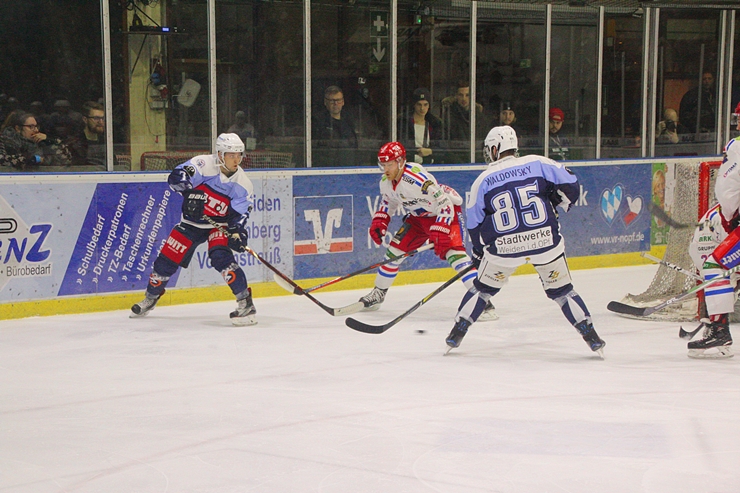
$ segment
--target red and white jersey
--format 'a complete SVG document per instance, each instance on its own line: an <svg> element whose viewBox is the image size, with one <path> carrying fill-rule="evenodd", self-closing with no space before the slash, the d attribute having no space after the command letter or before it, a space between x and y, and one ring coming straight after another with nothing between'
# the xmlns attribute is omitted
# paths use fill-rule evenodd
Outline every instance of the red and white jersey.
<svg viewBox="0 0 740 493"><path fill-rule="evenodd" d="M403 214L408 213L414 216L421 217L436 216L436 221L449 225L452 221L454 213L454 205L462 205L462 198L455 190L445 185L439 185L433 175L424 169L421 165L408 161L398 182L389 180L384 174L380 182L380 191L382 200L378 210L391 215L401 208Z"/></svg>
<svg viewBox="0 0 740 493"><path fill-rule="evenodd" d="M725 147L725 159L719 170L715 185L715 195L720 205L723 216L729 221L740 211L740 140L736 139L731 139Z"/></svg>

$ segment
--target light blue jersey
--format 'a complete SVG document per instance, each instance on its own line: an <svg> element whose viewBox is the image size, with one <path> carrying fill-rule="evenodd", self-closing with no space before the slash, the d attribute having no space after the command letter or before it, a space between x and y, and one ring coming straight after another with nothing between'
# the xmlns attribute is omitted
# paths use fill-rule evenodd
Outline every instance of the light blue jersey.
<svg viewBox="0 0 740 493"><path fill-rule="evenodd" d="M559 205L566 211L579 196L579 187L576 176L561 164L542 156L531 155L518 158L511 156L498 160L487 168L476 180L472 186L470 200L467 206L467 225L474 247L486 248L491 254L504 257L524 257L545 252L559 245L562 240L555 206Z"/></svg>

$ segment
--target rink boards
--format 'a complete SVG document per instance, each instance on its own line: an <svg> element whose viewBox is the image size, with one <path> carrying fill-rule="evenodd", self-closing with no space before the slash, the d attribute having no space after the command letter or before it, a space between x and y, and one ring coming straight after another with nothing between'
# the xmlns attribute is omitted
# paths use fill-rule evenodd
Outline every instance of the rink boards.
<svg viewBox="0 0 740 493"><path fill-rule="evenodd" d="M0 317L6 318L124 308L140 298L157 253L180 218L181 197L166 186L167 173L135 173L32 175L5 175L0 177ZM380 260L392 235L387 234L383 248L372 244L367 231L372 215L379 203L378 184L381 174L376 168L249 171L257 200L249 222L250 246L269 262L294 279L310 281L342 275ZM652 199L652 174L655 163L649 159L568 163L579 177L581 195L569 213L560 216L571 264L576 268L641 263L637 252L651 250L651 220L646 203ZM171 280L164 303L176 303L230 298L220 274L210 267L205 245L198 247L188 269L180 269ZM398 282L426 282L448 277L447 264L428 252L405 262ZM456 189L464 198L484 165L427 167L439 181ZM236 260L244 269L257 296L285 293L272 282L272 273L246 253L239 253ZM337 288L371 285L371 275ZM394 231L401 225L401 216L394 216L389 231Z"/></svg>

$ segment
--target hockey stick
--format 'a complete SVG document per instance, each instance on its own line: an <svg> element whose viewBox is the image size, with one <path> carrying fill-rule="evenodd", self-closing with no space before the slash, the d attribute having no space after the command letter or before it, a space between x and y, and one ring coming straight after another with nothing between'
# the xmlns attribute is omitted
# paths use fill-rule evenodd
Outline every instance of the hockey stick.
<svg viewBox="0 0 740 493"><path fill-rule="evenodd" d="M357 331L370 334L381 334L389 329L405 318L434 297L473 269L473 264L462 270L443 284L422 299L405 312L386 324L378 326L367 324L352 318L347 318L345 322L347 326Z"/></svg>
<svg viewBox="0 0 740 493"><path fill-rule="evenodd" d="M635 316L648 316L667 307L682 301L695 295L697 292L717 283L728 279L730 275L740 270L740 264L726 271L720 276L714 278L703 282L695 286L688 291L667 300L653 307L637 307L614 301L610 302L607 306L607 310L617 313Z"/></svg>
<svg viewBox="0 0 740 493"><path fill-rule="evenodd" d="M670 217L666 211L652 201L648 201L648 210L657 218L665 223L671 227L679 229L684 229L688 228L695 227L695 224L687 224L681 223L677 221Z"/></svg>
<svg viewBox="0 0 740 493"><path fill-rule="evenodd" d="M363 273L395 261L399 259L413 256L419 253L433 248L434 244L430 243L419 248L395 257L384 260L342 276L333 279L309 288L299 288L297 289L293 287L276 274L274 274L274 280L279 286L296 295L300 295L318 290L330 285L350 278Z"/></svg>
<svg viewBox="0 0 740 493"><path fill-rule="evenodd" d="M240 246L243 251L253 256L275 274L281 278L295 289L299 290L303 294L309 299L332 316L343 316L353 312L352 311L348 313L344 311L330 307L322 303L308 293L304 293L300 287L291 279L263 258L249 246L241 244ZM227 230L221 225L217 223L211 218L204 215L203 218L212 225L212 226L228 236L230 236Z"/></svg>
<svg viewBox="0 0 740 493"><path fill-rule="evenodd" d="M701 323L695 330L691 331L685 331L682 326L681 328L680 326L679 332L679 336L681 339L690 340L704 327L704 323Z"/></svg>
<svg viewBox="0 0 740 493"><path fill-rule="evenodd" d="M677 265L658 258L651 255L645 252L641 252L641 256L652 261L683 274L696 280L703 282L704 279L699 275L694 272L688 270L681 267Z"/></svg>

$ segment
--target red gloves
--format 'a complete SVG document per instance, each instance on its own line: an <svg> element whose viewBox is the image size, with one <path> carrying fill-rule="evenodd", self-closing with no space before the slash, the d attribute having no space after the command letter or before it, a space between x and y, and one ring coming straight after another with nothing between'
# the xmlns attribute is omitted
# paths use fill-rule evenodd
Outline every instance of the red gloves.
<svg viewBox="0 0 740 493"><path fill-rule="evenodd" d="M377 211L373 216L371 225L369 229L369 233L372 239L376 245L380 245L387 231L388 225L390 221L390 216L386 213L381 211Z"/></svg>
<svg viewBox="0 0 740 493"><path fill-rule="evenodd" d="M450 227L442 223L434 223L429 229L429 239L434 245L435 254L443 260L445 260L445 255L451 246Z"/></svg>

